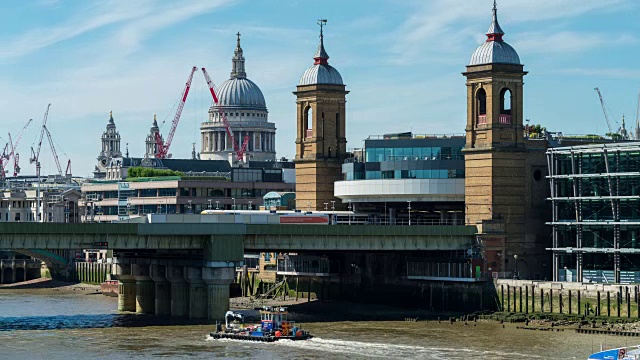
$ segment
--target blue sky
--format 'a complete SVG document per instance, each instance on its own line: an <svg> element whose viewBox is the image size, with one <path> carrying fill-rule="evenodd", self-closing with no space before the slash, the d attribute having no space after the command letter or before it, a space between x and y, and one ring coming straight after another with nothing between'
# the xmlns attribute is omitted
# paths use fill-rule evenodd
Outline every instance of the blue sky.
<svg viewBox="0 0 640 360"><path fill-rule="evenodd" d="M462 73L476 47L482 43L491 18L492 0L340 0L310 1L294 0L116 1L8 0L0 2L0 136L5 144L8 130L15 135L29 118L35 119L20 146L22 174L35 173L28 161L29 147L35 142L47 103L52 103L48 126L58 145L62 164L70 156L75 175L90 175L100 149L100 137L112 110L119 131L132 156L141 156L154 113L165 122L160 131L168 133L174 107L192 65L207 67L216 84L229 78L236 32L241 31L248 77L261 87L267 102L270 121L277 123L277 155L292 158L295 150L295 87L303 71L312 64L318 40L317 18L328 18L324 40L331 64L339 70L347 86L347 135L349 148L360 147L367 135L410 130L416 133L463 133L465 122L466 92ZM640 82L639 1L627 0L503 0L498 2L500 24L506 33L504 39L516 49L529 74L525 79L525 118L566 134L606 133L606 126L594 87L600 87L614 119L626 114L629 128L635 120ZM205 120L211 100L201 75L197 74L171 149L175 158L190 158L192 141L199 148L199 123ZM47 145L42 147L43 174L56 172Z"/></svg>

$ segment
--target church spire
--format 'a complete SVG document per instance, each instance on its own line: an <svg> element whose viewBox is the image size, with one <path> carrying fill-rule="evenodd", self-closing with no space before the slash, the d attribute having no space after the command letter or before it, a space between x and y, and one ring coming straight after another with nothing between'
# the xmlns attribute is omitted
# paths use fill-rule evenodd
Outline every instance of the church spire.
<svg viewBox="0 0 640 360"><path fill-rule="evenodd" d="M110 125L114 125L115 127L115 123L113 117L112 111L110 111L110 117L108 123Z"/></svg>
<svg viewBox="0 0 640 360"><path fill-rule="evenodd" d="M237 35L237 46L234 52L234 55L232 59L232 67L231 78L239 78L241 79L246 78L245 65L245 59L243 56L243 51L240 44L240 37L241 35L238 31Z"/></svg>
<svg viewBox="0 0 640 360"><path fill-rule="evenodd" d="M496 0L494 0L493 7L493 16L491 24L487 32L487 42L494 41L502 41L502 37L505 33L501 28L498 22L497 15L497 5Z"/></svg>
<svg viewBox="0 0 640 360"><path fill-rule="evenodd" d="M317 22L320 27L320 43L316 52L314 56L315 63L313 64L322 64L327 65L328 63L329 56L325 50L323 42L323 26L326 25L327 21L326 19L321 19Z"/></svg>

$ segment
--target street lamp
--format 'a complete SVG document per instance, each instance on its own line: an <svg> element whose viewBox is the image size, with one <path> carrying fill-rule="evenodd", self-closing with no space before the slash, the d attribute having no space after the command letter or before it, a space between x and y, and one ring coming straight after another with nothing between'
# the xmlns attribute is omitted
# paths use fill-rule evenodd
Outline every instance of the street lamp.
<svg viewBox="0 0 640 360"><path fill-rule="evenodd" d="M192 208L192 200L188 200L188 202L189 208L188 213L191 214L193 213Z"/></svg>
<svg viewBox="0 0 640 360"><path fill-rule="evenodd" d="M219 210L219 201L216 201L216 210Z"/></svg>
<svg viewBox="0 0 640 360"><path fill-rule="evenodd" d="M517 267L517 263L518 255L516 254L514 254L514 263L515 261L514 268L514 274L513 279L516 280L519 278L518 273Z"/></svg>
<svg viewBox="0 0 640 360"><path fill-rule="evenodd" d="M249 205L249 210L252 210L252 200L250 200L248 201Z"/></svg>
<svg viewBox="0 0 640 360"><path fill-rule="evenodd" d="M331 201L332 207L331 206L333 212L334 210L335 212L335 201Z"/></svg>
<svg viewBox="0 0 640 360"><path fill-rule="evenodd" d="M208 201L208 210L211 210L211 205L212 201L210 198Z"/></svg>
<svg viewBox="0 0 640 360"><path fill-rule="evenodd" d="M408 225L411 226L411 201L407 201L408 203L408 216L409 220Z"/></svg>
<svg viewBox="0 0 640 360"><path fill-rule="evenodd" d="M325 207L325 209L323 210L328 211L328 203L324 203Z"/></svg>
<svg viewBox="0 0 640 360"><path fill-rule="evenodd" d="M351 200L348 200L349 218L349 225L351 225L351 215L352 207Z"/></svg>
<svg viewBox="0 0 640 360"><path fill-rule="evenodd" d="M564 266L565 281L567 282L569 281L567 275L568 275L568 271L567 266Z"/></svg>
<svg viewBox="0 0 640 360"><path fill-rule="evenodd" d="M233 209L235 212L236 208L236 205L235 198L232 198L233 202Z"/></svg>

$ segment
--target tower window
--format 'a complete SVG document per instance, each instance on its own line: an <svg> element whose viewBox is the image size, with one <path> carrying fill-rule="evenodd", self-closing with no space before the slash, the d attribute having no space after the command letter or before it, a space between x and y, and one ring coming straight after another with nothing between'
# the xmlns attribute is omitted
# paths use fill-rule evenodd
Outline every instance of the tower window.
<svg viewBox="0 0 640 360"><path fill-rule="evenodd" d="M504 114L511 115L512 102L511 91L507 88L506 88L501 91L501 95L500 97L501 101L500 106L500 114Z"/></svg>
<svg viewBox="0 0 640 360"><path fill-rule="evenodd" d="M485 90L481 88L477 93L476 95L477 117L477 125L486 124L486 112L487 108L486 101L486 94Z"/></svg>
<svg viewBox="0 0 640 360"><path fill-rule="evenodd" d="M511 118L512 100L511 91L507 88L503 88L500 93L500 107L499 124L511 124Z"/></svg>
<svg viewBox="0 0 640 360"><path fill-rule="evenodd" d="M311 138L313 133L313 110L311 106L308 106L305 110L304 115L304 119L305 138Z"/></svg>

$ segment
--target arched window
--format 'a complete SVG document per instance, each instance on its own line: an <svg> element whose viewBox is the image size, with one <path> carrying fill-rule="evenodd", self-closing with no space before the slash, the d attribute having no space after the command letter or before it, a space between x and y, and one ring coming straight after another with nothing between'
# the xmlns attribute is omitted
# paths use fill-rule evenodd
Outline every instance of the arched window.
<svg viewBox="0 0 640 360"><path fill-rule="evenodd" d="M311 106L307 106L304 113L305 138L309 138L312 137L313 131L313 110Z"/></svg>
<svg viewBox="0 0 640 360"><path fill-rule="evenodd" d="M510 89L505 88L500 91L500 108L499 123L504 124L511 124L511 119L512 99L512 95Z"/></svg>
<svg viewBox="0 0 640 360"><path fill-rule="evenodd" d="M481 88L477 92L476 96L477 114L477 124L479 125L486 124L486 113L487 109L486 100L486 94L485 90Z"/></svg>

